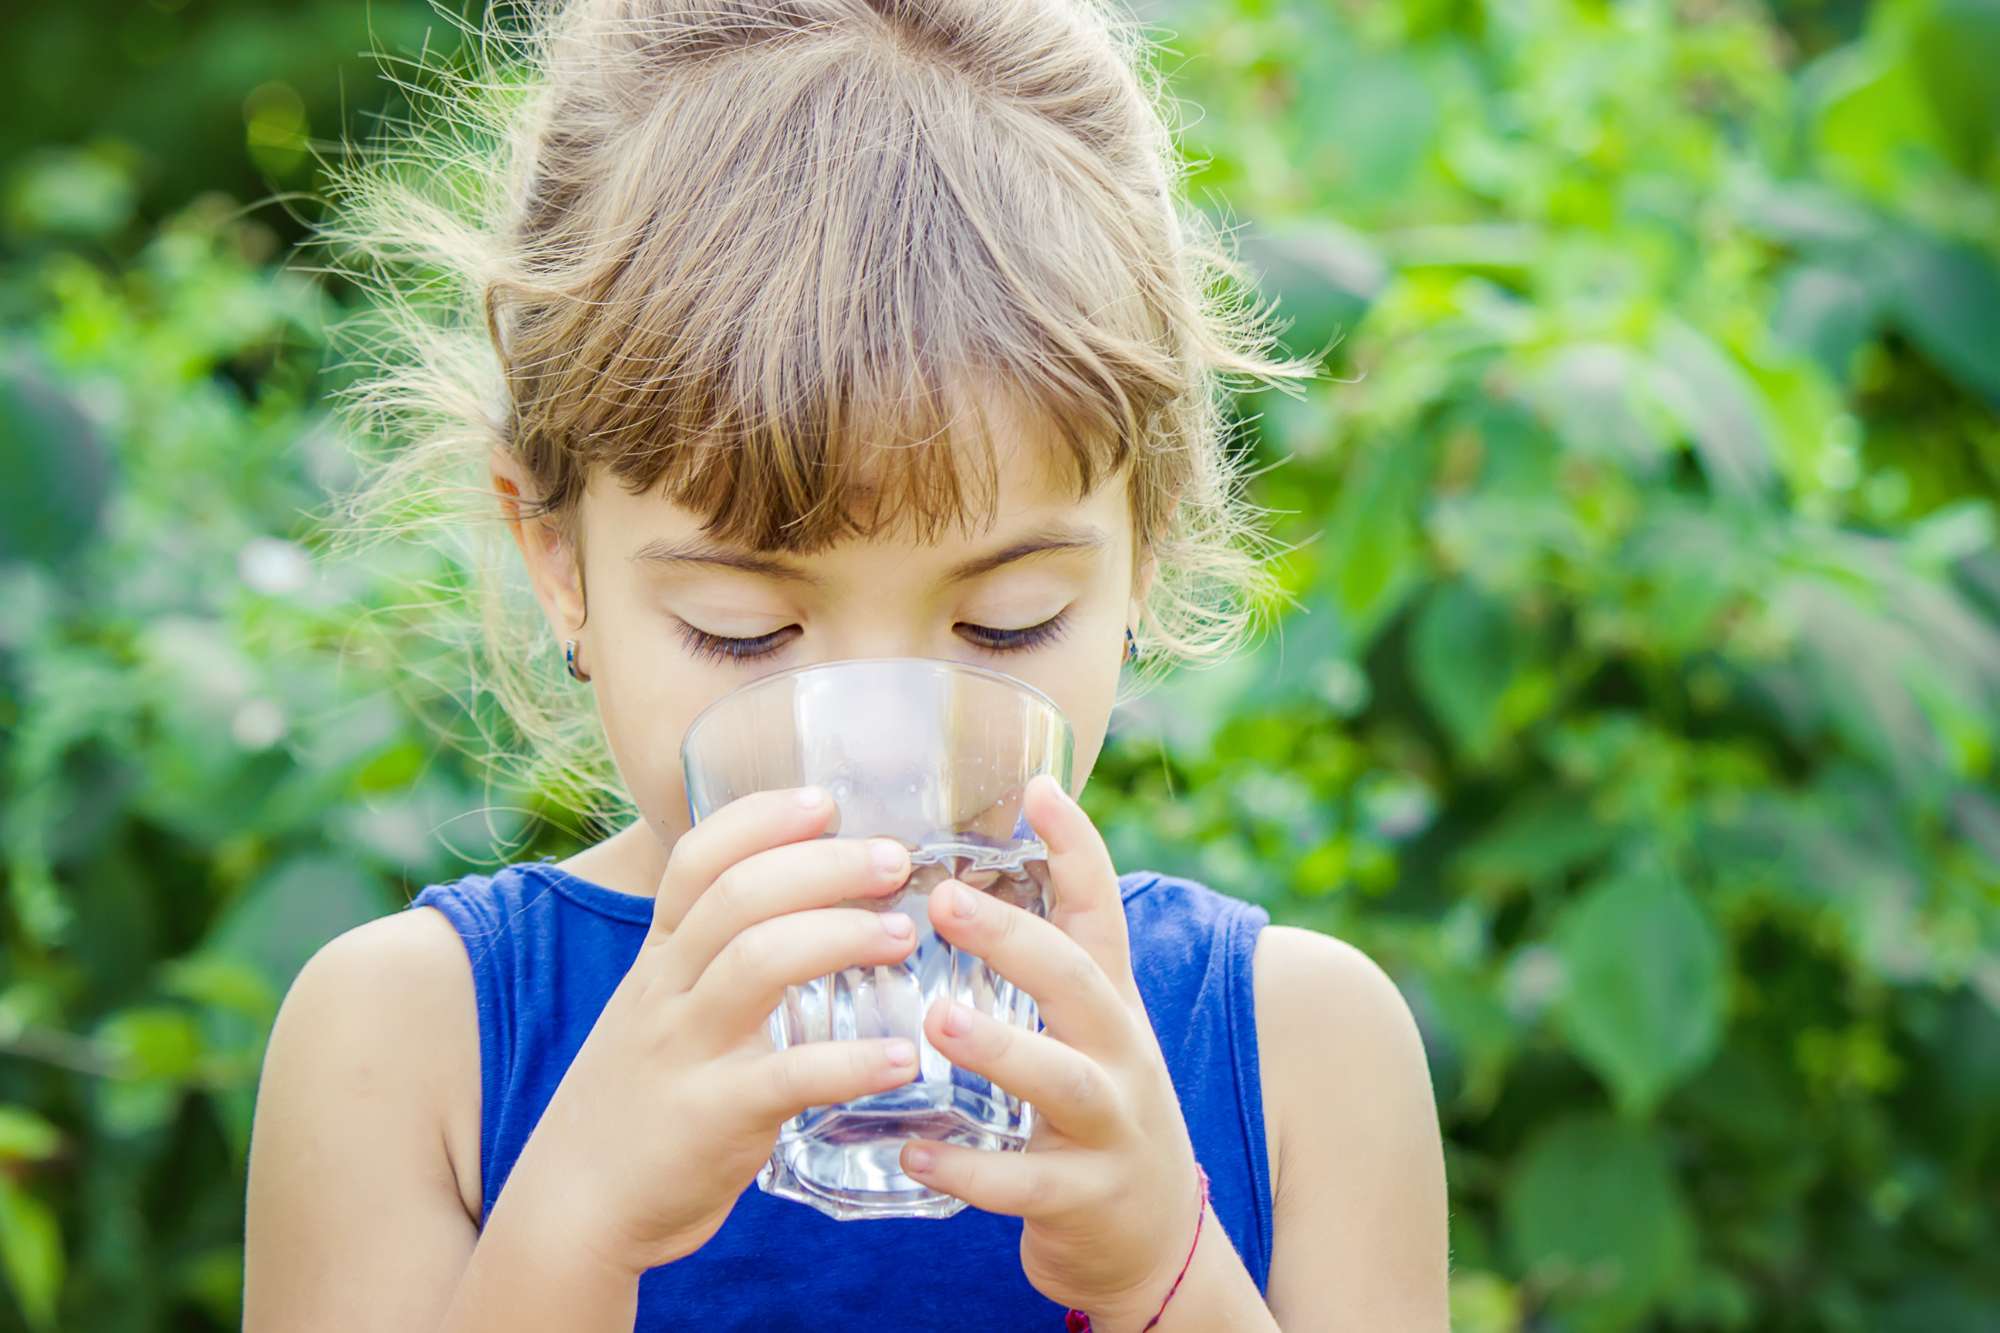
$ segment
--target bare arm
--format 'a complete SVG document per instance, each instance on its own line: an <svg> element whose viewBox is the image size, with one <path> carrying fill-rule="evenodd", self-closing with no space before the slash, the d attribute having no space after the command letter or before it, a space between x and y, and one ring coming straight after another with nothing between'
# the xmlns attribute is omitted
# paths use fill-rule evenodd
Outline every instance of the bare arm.
<svg viewBox="0 0 2000 1333"><path fill-rule="evenodd" d="M1439 1125L1422 1041L1407 1005L1391 980L1368 957L1336 938L1292 927L1268 926L1260 934L1253 968L1261 1067L1268 1114L1276 1114L1278 1147L1274 1250L1267 1294L1270 1311L1287 1333L1388 1329L1441 1333L1449 1327L1447 1201Z"/></svg>
<svg viewBox="0 0 2000 1333"><path fill-rule="evenodd" d="M419 909L367 923L328 943L301 970L279 1013L265 1057L250 1151L246 1246L245 1333L313 1333L364 1328L410 1333L563 1329L630 1331L635 1321L637 1276L572 1248L559 1224L566 1201L548 1194L525 1153L483 1234L468 1214L445 1144L446 1109L452 1097L478 1099L478 1036L469 963L453 928L439 913ZM477 1174L475 1133L469 1170Z"/></svg>
<svg viewBox="0 0 2000 1333"><path fill-rule="evenodd" d="M806 1108L847 1101L907 1083L916 1071L907 1042L854 1038L772 1049L765 1022L786 988L848 967L897 963L915 946L907 915L847 903L899 893L911 872L907 849L890 839L819 838L834 808L825 791L775 791L738 798L676 841L657 897L652 928L554 1091L481 1231L475 1225L476 1193L457 1184L479 1176L477 1132L460 1129L460 1165L454 1170L451 1131L479 1099L479 1039L470 962L449 921L428 907L352 929L314 955L286 996L267 1053L251 1147L245 1302L248 1333L372 1329L417 1333L562 1329L574 1333L632 1329L642 1274L694 1252L717 1232L772 1150L783 1122Z"/></svg>

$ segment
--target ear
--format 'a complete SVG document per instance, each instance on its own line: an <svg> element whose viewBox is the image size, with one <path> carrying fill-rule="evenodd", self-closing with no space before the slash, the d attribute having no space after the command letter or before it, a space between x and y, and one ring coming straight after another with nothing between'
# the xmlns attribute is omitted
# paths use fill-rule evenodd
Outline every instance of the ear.
<svg viewBox="0 0 2000 1333"><path fill-rule="evenodd" d="M1128 624L1136 626L1157 573L1157 556L1149 543L1142 543L1139 550L1135 571L1132 597L1128 611Z"/></svg>
<svg viewBox="0 0 2000 1333"><path fill-rule="evenodd" d="M558 637L572 637L583 621L585 610L576 551L552 518L536 514L523 517L522 506L527 503L533 509L537 493L521 464L504 449L494 448L488 457L492 483L500 509L524 558L536 596Z"/></svg>

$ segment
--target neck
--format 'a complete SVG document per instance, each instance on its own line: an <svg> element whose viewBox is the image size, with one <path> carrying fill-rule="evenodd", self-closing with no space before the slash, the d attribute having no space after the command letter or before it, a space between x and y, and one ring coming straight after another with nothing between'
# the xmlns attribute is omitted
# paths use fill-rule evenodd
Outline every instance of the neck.
<svg viewBox="0 0 2000 1333"><path fill-rule="evenodd" d="M558 864L561 869L582 879L631 895L649 898L656 896L660 881L664 874L669 849L643 819L636 819L620 831Z"/></svg>

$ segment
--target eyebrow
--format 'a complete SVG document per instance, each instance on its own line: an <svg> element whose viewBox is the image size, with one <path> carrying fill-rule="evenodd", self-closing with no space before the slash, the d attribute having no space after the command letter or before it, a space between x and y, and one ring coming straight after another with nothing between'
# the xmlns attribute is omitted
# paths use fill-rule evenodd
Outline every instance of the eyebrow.
<svg viewBox="0 0 2000 1333"><path fill-rule="evenodd" d="M698 566L727 568L817 588L825 586L825 580L801 567L775 557L718 545L698 538L677 540L658 538L641 545L630 557L634 562L665 567ZM962 583L1023 559L1057 552L1102 550L1109 542L1106 533L1094 525L1051 524L1028 534L1004 548L964 560L946 573L945 584Z"/></svg>

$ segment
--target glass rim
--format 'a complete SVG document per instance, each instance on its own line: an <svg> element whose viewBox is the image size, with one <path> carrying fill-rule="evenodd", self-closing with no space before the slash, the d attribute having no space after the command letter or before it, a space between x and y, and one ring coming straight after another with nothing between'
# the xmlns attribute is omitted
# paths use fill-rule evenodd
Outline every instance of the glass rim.
<svg viewBox="0 0 2000 1333"><path fill-rule="evenodd" d="M1020 678L992 668L953 659L918 656L876 656L837 659L781 669L734 687L699 710L685 730L680 748L684 760L689 746L704 723L725 704L740 695L788 678L845 667L899 663L945 669L985 679L1012 689L1042 704L1060 725L1065 736L1074 744L1074 728L1067 716L1053 698L1037 687Z"/></svg>

